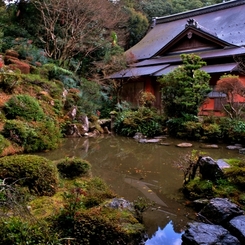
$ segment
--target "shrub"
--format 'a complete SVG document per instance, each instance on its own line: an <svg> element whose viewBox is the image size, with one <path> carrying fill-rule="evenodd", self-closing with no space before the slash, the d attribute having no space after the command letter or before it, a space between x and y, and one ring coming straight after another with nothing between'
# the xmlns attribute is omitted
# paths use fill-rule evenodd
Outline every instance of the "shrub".
<svg viewBox="0 0 245 245"><path fill-rule="evenodd" d="M221 131L222 137L226 142L236 142L245 143L245 123L244 121L236 120L228 118L221 118L219 123Z"/></svg>
<svg viewBox="0 0 245 245"><path fill-rule="evenodd" d="M154 136L162 133L163 125L163 118L157 114L157 113L150 109L145 107L141 107L136 111L124 111L118 114L115 121L115 132L121 135L126 136L132 136L136 133L139 132L148 137Z"/></svg>
<svg viewBox="0 0 245 245"><path fill-rule="evenodd" d="M28 38L17 38L19 39L15 40L15 45L14 50L18 52L19 54L19 58L23 60L27 58L30 63L30 64L36 66L34 65L42 64L46 64L49 60L46 55L45 51L34 46Z"/></svg>
<svg viewBox="0 0 245 245"><path fill-rule="evenodd" d="M89 171L91 168L91 164L87 161L82 159L76 158L66 158L61 160L57 163L57 167L62 177L66 178L70 178L70 179L83 176L88 175Z"/></svg>
<svg viewBox="0 0 245 245"><path fill-rule="evenodd" d="M209 124L202 124L203 134L203 139L206 139L213 142L216 141L221 138L221 131L220 126L216 123L211 123Z"/></svg>
<svg viewBox="0 0 245 245"><path fill-rule="evenodd" d="M185 137L189 134L186 132L185 123L188 122L184 119L186 118L174 118L170 119L166 122L168 130L169 135L173 136L174 137Z"/></svg>
<svg viewBox="0 0 245 245"><path fill-rule="evenodd" d="M3 135L7 138L14 142L23 147L25 152L31 152L47 150L51 150L57 148L61 137L61 133L59 127L55 125L53 121L49 120L42 122L37 122L33 123L29 122L25 122L18 120L7 120L4 126Z"/></svg>
<svg viewBox="0 0 245 245"><path fill-rule="evenodd" d="M187 121L189 122L184 122L183 125L185 129L184 131L186 132L189 139L197 140L200 139L202 132L201 124L200 122L192 121Z"/></svg>
<svg viewBox="0 0 245 245"><path fill-rule="evenodd" d="M5 148L9 146L10 144L10 142L6 139L3 137L4 136L0 134L0 156L1 154Z"/></svg>
<svg viewBox="0 0 245 245"><path fill-rule="evenodd" d="M8 93L12 93L13 90L17 87L20 82L20 75L16 73L5 72L1 72L0 75L0 86L3 90L4 92Z"/></svg>
<svg viewBox="0 0 245 245"><path fill-rule="evenodd" d="M139 102L141 106L145 106L146 107L151 108L154 103L156 100L155 96L150 92L141 92L140 95Z"/></svg>
<svg viewBox="0 0 245 245"><path fill-rule="evenodd" d="M28 95L16 95L12 97L11 97L9 101L5 104L5 111L8 119L16 119L17 117L21 117L28 121L33 121L31 120L39 121L43 119L44 119L45 115L41 107L36 99Z"/></svg>
<svg viewBox="0 0 245 245"><path fill-rule="evenodd" d="M50 196L55 194L57 188L58 182L58 172L56 166L49 160L43 157L31 155L15 155L13 156L8 156L0 158L0 179L4 179L9 178L9 182L17 181L16 183L19 185L28 187L30 192L39 195L45 195Z"/></svg>
<svg viewBox="0 0 245 245"><path fill-rule="evenodd" d="M53 233L47 223L43 222L44 221L35 222L25 221L19 218L13 217L10 218L0 219L0 236L1 238L0 245L15 245L26 244L30 245L45 244L51 244L56 245L60 244L57 234Z"/></svg>

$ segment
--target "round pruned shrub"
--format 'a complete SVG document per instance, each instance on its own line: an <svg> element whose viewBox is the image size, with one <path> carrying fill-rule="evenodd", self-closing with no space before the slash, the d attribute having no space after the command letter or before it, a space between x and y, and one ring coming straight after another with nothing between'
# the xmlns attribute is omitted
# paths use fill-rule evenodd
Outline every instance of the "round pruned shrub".
<svg viewBox="0 0 245 245"><path fill-rule="evenodd" d="M67 178L72 179L74 178L88 175L90 173L91 165L88 161L82 159L76 158L64 158L66 159L62 159L57 163L57 167L59 172L63 178Z"/></svg>
<svg viewBox="0 0 245 245"><path fill-rule="evenodd" d="M32 97L28 95L13 95L7 103L5 103L5 112L8 119L15 119L19 117L23 118L28 121L40 121L44 119L45 115L43 111L36 98Z"/></svg>
<svg viewBox="0 0 245 245"><path fill-rule="evenodd" d="M30 193L42 196L47 195L45 196L50 196L54 195L58 186L58 172L57 168L53 162L45 158L40 156L30 155L15 155L11 156L8 156L0 158L0 179L5 179L9 183L15 183L20 186L29 188Z"/></svg>

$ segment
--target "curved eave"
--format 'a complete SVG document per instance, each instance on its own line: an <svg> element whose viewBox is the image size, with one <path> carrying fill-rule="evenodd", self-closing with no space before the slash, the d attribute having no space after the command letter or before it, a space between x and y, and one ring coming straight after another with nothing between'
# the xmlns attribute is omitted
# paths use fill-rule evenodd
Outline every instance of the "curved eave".
<svg viewBox="0 0 245 245"><path fill-rule="evenodd" d="M181 14L176 18L170 19L170 17L166 18L162 18L162 20L157 19L156 24L146 35L142 40L130 49L125 52L127 56L134 55L135 59L139 61L141 60L148 59L152 57L156 54L180 33L184 30L188 19L190 17L194 19L202 26L206 28L212 32L217 34L217 38L233 45L240 46L245 46L245 32L241 31L245 29L244 12L245 14L245 1L233 1L233 5L228 2L222 4L223 8L219 8L211 6L209 7L209 11L204 12L198 11L192 11L188 12L189 16Z"/></svg>

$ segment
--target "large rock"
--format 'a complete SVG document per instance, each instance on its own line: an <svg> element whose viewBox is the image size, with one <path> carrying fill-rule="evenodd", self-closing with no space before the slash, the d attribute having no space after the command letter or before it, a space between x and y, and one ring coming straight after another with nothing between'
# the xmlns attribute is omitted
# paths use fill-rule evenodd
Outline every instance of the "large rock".
<svg viewBox="0 0 245 245"><path fill-rule="evenodd" d="M75 124L68 124L70 125L66 125L66 136L68 137L72 137L76 138L77 137L81 137L82 135L80 131L78 126Z"/></svg>
<svg viewBox="0 0 245 245"><path fill-rule="evenodd" d="M133 211L133 207L132 203L128 201L123 198L113 198L111 201L106 204L106 206L111 207L109 208L120 209L127 209Z"/></svg>
<svg viewBox="0 0 245 245"><path fill-rule="evenodd" d="M232 234L236 236L242 243L243 244L245 244L245 215L241 215L236 217L231 220L230 220L228 228Z"/></svg>
<svg viewBox="0 0 245 245"><path fill-rule="evenodd" d="M191 224L190 223L189 227L182 236L182 241L183 241L182 245L242 245L236 237L232 236L228 230L219 225L214 225L196 222Z"/></svg>
<svg viewBox="0 0 245 245"><path fill-rule="evenodd" d="M203 179L214 181L223 177L223 173L218 164L210 157L201 157L199 160L199 164L200 172L202 176L202 180Z"/></svg>
<svg viewBox="0 0 245 245"><path fill-rule="evenodd" d="M200 211L200 215L205 217L210 221L215 224L222 225L226 225L226 223L235 217L243 214L243 210L237 205L233 203L231 203L228 199L224 198L214 198L210 200L210 202Z"/></svg>

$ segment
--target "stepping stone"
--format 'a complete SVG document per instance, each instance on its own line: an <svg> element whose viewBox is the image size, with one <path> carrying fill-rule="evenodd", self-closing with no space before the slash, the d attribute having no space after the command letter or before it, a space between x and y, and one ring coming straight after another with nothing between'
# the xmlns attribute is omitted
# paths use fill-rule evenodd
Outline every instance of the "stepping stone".
<svg viewBox="0 0 245 245"><path fill-rule="evenodd" d="M160 139L146 139L146 141L144 142L149 143L157 143L162 140Z"/></svg>
<svg viewBox="0 0 245 245"><path fill-rule="evenodd" d="M201 145L200 148L209 149L218 149L219 147L219 146L215 144L212 144L208 145Z"/></svg>
<svg viewBox="0 0 245 245"><path fill-rule="evenodd" d="M242 146L238 145L230 145L226 147L227 149L232 150L237 150L238 148L238 150L242 148Z"/></svg>
<svg viewBox="0 0 245 245"><path fill-rule="evenodd" d="M185 148L192 147L192 145L193 144L184 142L182 143L176 145L176 146L181 148Z"/></svg>
<svg viewBox="0 0 245 245"><path fill-rule="evenodd" d="M163 142L158 145L169 146L172 144L167 142Z"/></svg>

